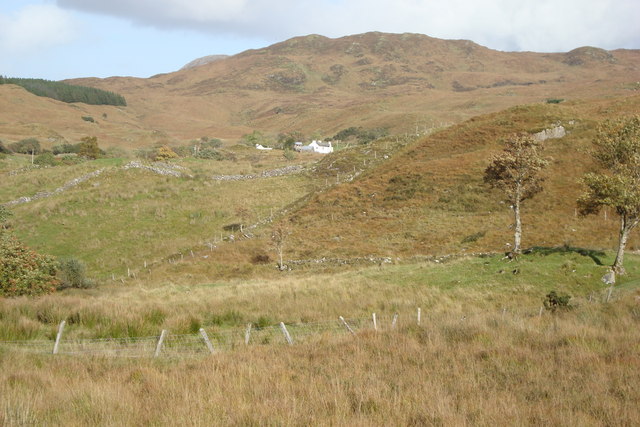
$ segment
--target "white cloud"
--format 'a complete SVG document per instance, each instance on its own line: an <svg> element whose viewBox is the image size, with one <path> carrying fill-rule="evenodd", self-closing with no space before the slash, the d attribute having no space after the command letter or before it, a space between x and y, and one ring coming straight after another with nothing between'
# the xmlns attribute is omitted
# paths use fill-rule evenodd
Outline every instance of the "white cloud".
<svg viewBox="0 0 640 427"><path fill-rule="evenodd" d="M583 45L590 45L607 48L628 47L640 48L640 27L636 22L640 12L640 2L636 0L447 0L255 0L56 0L59 6L93 13L117 16L138 24L164 29L188 29L212 33L280 40L289 37L314 33L335 37L369 31L412 32L443 38L462 38L469 39L496 49L550 51L568 50Z"/></svg>
<svg viewBox="0 0 640 427"><path fill-rule="evenodd" d="M49 48L71 42L76 36L76 26L70 14L54 5L44 4L28 5L13 14L0 14L0 53L4 55L27 55L37 53Z"/></svg>

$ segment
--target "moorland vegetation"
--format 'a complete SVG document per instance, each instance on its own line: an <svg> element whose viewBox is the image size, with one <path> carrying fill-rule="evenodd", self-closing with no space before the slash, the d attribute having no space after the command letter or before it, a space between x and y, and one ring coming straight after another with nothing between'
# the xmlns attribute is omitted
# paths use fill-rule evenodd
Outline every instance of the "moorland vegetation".
<svg viewBox="0 0 640 427"><path fill-rule="evenodd" d="M639 288L637 165L639 97L632 94L635 51L608 52L590 48L552 55L499 53L465 41L446 42L421 36L372 33L335 40L312 35L152 79L87 79L83 81L127 95L129 107L67 105L33 98L11 84L0 88L47 118L20 126L7 108L7 124L0 124L1 221L0 374L0 424L137 425L287 425L635 425L640 423ZM191 342L197 347L182 353L116 353L115 347L140 342L156 343L165 330L173 343ZM291 144L304 139L340 139L335 152L326 156L291 152ZM211 356L198 336L201 330L208 332L217 350ZM58 355L50 354L62 322L66 324ZM288 345L279 330L280 321L289 326L294 345ZM529 135L549 135L562 126L563 134L535 143ZM351 334L338 320L341 315L355 328ZM270 145L274 150L256 151L255 143ZM245 340L248 323L254 330L251 340Z"/></svg>

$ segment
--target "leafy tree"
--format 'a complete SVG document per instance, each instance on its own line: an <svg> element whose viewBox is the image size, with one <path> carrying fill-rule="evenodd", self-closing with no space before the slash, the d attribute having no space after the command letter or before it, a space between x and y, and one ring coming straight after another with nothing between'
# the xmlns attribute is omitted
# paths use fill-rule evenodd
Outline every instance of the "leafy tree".
<svg viewBox="0 0 640 427"><path fill-rule="evenodd" d="M0 233L0 280L0 296L9 297L26 295L33 296L54 292L59 283L56 277L56 268L57 264L53 258L38 253L26 247L8 232Z"/></svg>
<svg viewBox="0 0 640 427"><path fill-rule="evenodd" d="M278 135L277 140L279 146L284 150L291 150L295 147L295 142L304 141L305 137L301 132L296 131L288 133L282 133Z"/></svg>
<svg viewBox="0 0 640 427"><path fill-rule="evenodd" d="M603 172L585 174L582 180L587 189L579 198L577 202L581 214L585 215L598 213L603 206L609 206L614 208L620 217L619 241L616 258L612 266L613 271L617 274L624 274L625 270L623 265L624 253L630 232L640 223L640 116L629 118L623 118L604 122L598 129L597 135L593 142L594 148L591 155Z"/></svg>
<svg viewBox="0 0 640 427"><path fill-rule="evenodd" d="M521 204L526 200L531 198L541 191L543 179L540 175L541 170L548 165L548 161L541 157L542 145L529 134L514 134L506 140L504 151L492 157L490 165L486 169L484 175L484 181L492 187L500 190L504 195L504 200L511 205L514 212L514 244L512 252L517 255L521 252L522 225L521 220Z"/></svg>
<svg viewBox="0 0 640 427"><path fill-rule="evenodd" d="M95 282L86 276L86 267L83 262L75 258L69 258L60 260L58 266L57 278L59 279L58 289L74 288L85 289L95 287Z"/></svg>
<svg viewBox="0 0 640 427"><path fill-rule="evenodd" d="M245 144L253 147L257 144L261 144L264 142L265 138L263 134L259 131L255 130L250 134L246 134L242 136L242 142Z"/></svg>
<svg viewBox="0 0 640 427"><path fill-rule="evenodd" d="M38 139L34 138L27 138L11 144L9 146L10 150L16 153L27 154L39 154L41 151L41 147Z"/></svg>
<svg viewBox="0 0 640 427"><path fill-rule="evenodd" d="M86 136L81 139L82 142L78 145L78 155L90 159L96 159L102 156L103 154L102 150L98 146L97 137L93 136L93 137Z"/></svg>

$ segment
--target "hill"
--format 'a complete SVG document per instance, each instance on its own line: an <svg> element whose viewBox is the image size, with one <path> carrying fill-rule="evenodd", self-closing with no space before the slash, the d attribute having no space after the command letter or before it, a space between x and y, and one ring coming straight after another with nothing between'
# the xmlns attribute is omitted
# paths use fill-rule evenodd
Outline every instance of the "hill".
<svg viewBox="0 0 640 427"><path fill-rule="evenodd" d="M523 207L524 247L575 247L607 249L615 247L618 225L614 215L586 218L576 217L575 201L581 190L578 180L591 166L588 151L598 122L607 118L634 114L640 110L640 96L615 99L520 106L476 117L417 139L390 137L367 144L352 146L323 157L300 155L290 161L281 151L259 152L248 147L234 146L234 157L223 161L184 158L168 165L181 176L162 175L145 168L125 168L125 159L108 159L46 169L20 169L17 155L0 163L6 173L0 195L3 202L54 190L77 178L104 169L101 175L70 187L68 191L10 207L15 213L10 223L20 237L43 252L59 256L76 256L87 262L98 278L127 277L129 272L145 273L144 282L203 281L210 277L246 277L275 275L270 221L287 225L292 233L286 242L285 259L295 268L317 267L335 268L345 263L395 260L483 252L502 252L512 240L510 209L482 183L482 175L491 154L501 150L500 140L515 131L537 132L562 125L568 133L562 138L545 141L546 155L553 159L546 173L545 191ZM302 173L272 176L265 172L298 165L305 167ZM631 251L640 247L638 236L633 235L628 247ZM241 233L239 224L258 226Z"/></svg>
<svg viewBox="0 0 640 427"><path fill-rule="evenodd" d="M420 133L484 113L498 111L515 105L539 102L549 99L604 98L632 94L640 80L640 52L633 50L607 51L591 47L579 48L567 53L498 52L465 40L441 40L418 34L369 33L333 39L314 35L294 38L262 49L251 50L202 65L144 79L117 77L105 79L77 79L70 82L122 94L127 100L127 108L89 108L87 112L99 117L106 113L107 117L88 130L76 125L78 113L60 105L49 106L60 110L55 118L38 114L38 101L26 95L21 104L11 103L11 97L0 96L0 105L13 113L0 124L0 139L15 139L18 135L39 136L56 133L69 140L77 140L89 131L106 144L124 147L138 147L160 141L182 141L204 136L233 139L257 129L272 135L294 131L328 137L347 127L388 128L393 134ZM117 121L117 130L112 127L111 117Z"/></svg>

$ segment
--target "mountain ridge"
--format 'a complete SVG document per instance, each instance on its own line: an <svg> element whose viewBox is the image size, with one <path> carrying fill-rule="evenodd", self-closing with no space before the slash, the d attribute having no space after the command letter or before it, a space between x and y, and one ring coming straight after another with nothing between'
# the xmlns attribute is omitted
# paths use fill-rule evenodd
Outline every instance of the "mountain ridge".
<svg viewBox="0 0 640 427"><path fill-rule="evenodd" d="M99 121L90 131L106 144L134 148L155 143L177 143L206 135L231 140L256 130L273 136L292 131L329 137L349 126L387 128L393 133L410 133L464 120L479 114L497 111L519 104L543 102L547 99L597 98L628 95L637 89L633 84L640 80L640 50L621 49L610 51L592 47L581 47L565 53L506 52L493 50L467 40L443 40L415 33L395 34L373 32L332 39L317 35L296 37L262 48L249 50L197 66L147 78L116 77L71 79L67 82L105 89L125 96L129 105L125 111L112 112L116 116L127 116L117 123ZM14 139L29 132L34 127L57 133L67 140L77 140L88 133L79 124L72 107L63 107L67 119L63 122L33 119L25 123L24 117L33 117L29 110L30 101L26 100L0 127L0 138ZM111 116L110 110L100 110L93 114ZM96 110L77 104L89 114ZM115 132L110 124L118 125L120 130ZM15 129L18 122L22 122L19 132Z"/></svg>

